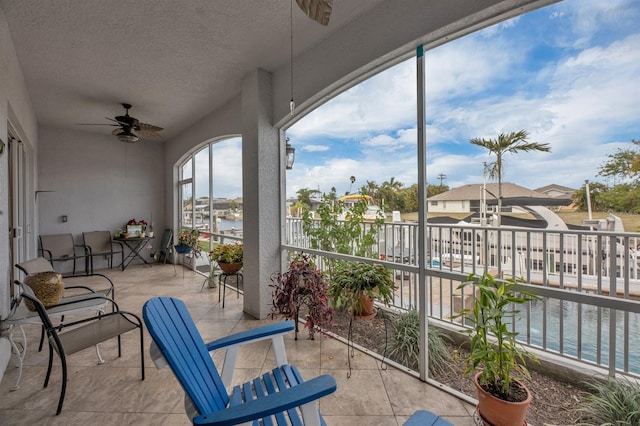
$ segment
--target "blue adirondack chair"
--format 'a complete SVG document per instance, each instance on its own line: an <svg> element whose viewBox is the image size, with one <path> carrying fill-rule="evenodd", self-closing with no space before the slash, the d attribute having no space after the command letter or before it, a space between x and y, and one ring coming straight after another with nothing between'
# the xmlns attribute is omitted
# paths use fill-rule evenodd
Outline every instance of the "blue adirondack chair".
<svg viewBox="0 0 640 426"><path fill-rule="evenodd" d="M452 424L431 412L423 410L419 410L414 413L404 424L403 426L453 426Z"/></svg>
<svg viewBox="0 0 640 426"><path fill-rule="evenodd" d="M163 361L170 366L184 390L187 413L196 425L214 425L257 424L260 419L264 425L325 425L318 409L318 399L336 391L336 382L330 375L322 375L305 382L295 367L286 364L282 334L294 329L294 324L289 321L257 328L236 334L205 344L182 300L166 297L156 297L147 301L143 308L143 319L153 340L151 352L157 366L162 366ZM230 395L226 389L232 375L238 348L242 344L268 338L281 342L276 344L276 361L279 366L264 375L242 385L235 386ZM222 376L218 372L209 352L221 348L227 349ZM163 360L157 360L159 354Z"/></svg>

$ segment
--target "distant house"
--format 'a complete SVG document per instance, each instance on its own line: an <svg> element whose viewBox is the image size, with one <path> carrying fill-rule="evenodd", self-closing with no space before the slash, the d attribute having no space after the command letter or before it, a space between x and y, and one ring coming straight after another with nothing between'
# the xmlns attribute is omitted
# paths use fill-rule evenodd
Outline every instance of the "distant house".
<svg viewBox="0 0 640 426"><path fill-rule="evenodd" d="M468 184L428 198L428 212L433 213L480 213L483 190L486 195L487 212L497 211L498 183L487 183L486 186L482 184ZM503 212L527 212L518 206L530 205L549 206L549 205L568 204L569 200L565 198L554 198L542 193L511 183L502 183Z"/></svg>
<svg viewBox="0 0 640 426"><path fill-rule="evenodd" d="M556 184L552 184L535 189L535 191L545 194L550 197L555 198L565 198L572 199L573 194L576 190L575 189Z"/></svg>

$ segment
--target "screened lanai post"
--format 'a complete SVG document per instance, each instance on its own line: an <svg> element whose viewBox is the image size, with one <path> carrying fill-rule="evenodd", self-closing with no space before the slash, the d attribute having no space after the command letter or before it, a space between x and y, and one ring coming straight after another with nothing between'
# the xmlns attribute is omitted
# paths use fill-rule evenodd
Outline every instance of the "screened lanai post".
<svg viewBox="0 0 640 426"><path fill-rule="evenodd" d="M281 266L280 237L281 233L280 224L280 151L278 130L272 125L273 101L271 74L259 68L243 79L241 108L243 141L242 153L244 217L243 228L244 252L244 312L257 318L267 318L271 308L271 289L268 285L270 275Z"/></svg>
<svg viewBox="0 0 640 426"><path fill-rule="evenodd" d="M416 88L417 94L417 131L418 183L418 225L420 238L418 238L418 264L419 268L418 281L421 285L418 286L418 309L420 320L420 347L419 372L421 380L428 380L428 329L427 310L428 304L426 286L426 245L427 237L426 226L427 208L426 147L426 131L425 126L426 122L425 105L425 69L424 48L421 44L416 50L417 84Z"/></svg>

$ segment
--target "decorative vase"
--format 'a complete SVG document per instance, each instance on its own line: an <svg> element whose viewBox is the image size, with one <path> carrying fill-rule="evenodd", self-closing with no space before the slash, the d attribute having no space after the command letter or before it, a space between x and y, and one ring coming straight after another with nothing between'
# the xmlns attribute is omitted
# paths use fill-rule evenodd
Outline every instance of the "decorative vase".
<svg viewBox="0 0 640 426"><path fill-rule="evenodd" d="M145 238L146 234L145 232L141 232L139 235L140 238Z"/></svg>
<svg viewBox="0 0 640 426"><path fill-rule="evenodd" d="M225 263L219 262L218 265L219 265L221 270L226 274L232 274L236 273L242 268L243 264L244 263Z"/></svg>
<svg viewBox="0 0 640 426"><path fill-rule="evenodd" d="M485 425L500 426L521 426L526 424L526 416L527 410L532 398L529 390L524 384L516 380L513 381L526 391L527 397L523 402L511 402L500 399L485 391L479 384L479 379L482 373L480 371L474 378L474 383L476 388L478 399L478 413L480 417Z"/></svg>
<svg viewBox="0 0 640 426"><path fill-rule="evenodd" d="M150 231L149 230L148 235L149 238L153 238L154 236L154 231Z"/></svg>

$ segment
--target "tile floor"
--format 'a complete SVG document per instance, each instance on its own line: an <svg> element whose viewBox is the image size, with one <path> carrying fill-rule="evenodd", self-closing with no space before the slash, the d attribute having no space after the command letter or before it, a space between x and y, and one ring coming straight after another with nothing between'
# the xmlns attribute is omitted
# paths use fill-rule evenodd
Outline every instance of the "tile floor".
<svg viewBox="0 0 640 426"><path fill-rule="evenodd" d="M11 425L186 425L191 424L184 411L182 390L168 369L156 370L148 355L150 338L145 331L145 356L146 380L140 381L140 361L137 335L131 332L123 337L123 358L117 358L115 339L100 345L105 363L98 366L94 349L89 349L68 357L69 379L62 414L54 416L59 395L61 374L59 360L55 358L51 381L48 388L42 388L46 371L47 351L36 352L40 328L36 325L24 326L29 344L20 389L11 391L17 377L16 359L14 355L0 384L0 425ZM321 373L331 374L337 380L337 392L320 400L320 408L328 425L345 425L392 426L401 425L416 409L426 409L441 415L455 425L473 425L473 406L391 367L382 369L379 361L357 351L351 362L353 369L351 377L347 378L347 347L336 339L320 338L310 342L303 334L297 342L292 333L285 337L288 360L299 368L303 377L312 377ZM115 269L103 271L116 283L116 299L121 308L140 315L143 303L153 296L164 295L178 297L185 301L205 341L269 322L255 320L242 313L242 295L238 299L234 291L227 291L225 309L218 303L218 289L202 288L203 277L178 266L154 264L153 267L132 265L123 272ZM241 351L233 382L253 377L275 364L268 343L262 342ZM222 354L216 354L214 359L219 360Z"/></svg>

